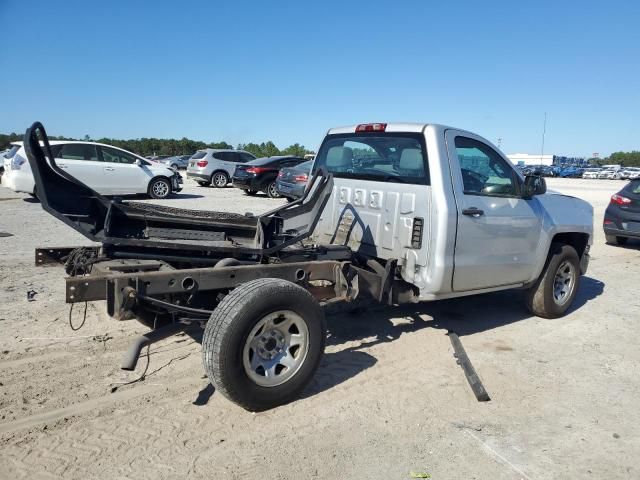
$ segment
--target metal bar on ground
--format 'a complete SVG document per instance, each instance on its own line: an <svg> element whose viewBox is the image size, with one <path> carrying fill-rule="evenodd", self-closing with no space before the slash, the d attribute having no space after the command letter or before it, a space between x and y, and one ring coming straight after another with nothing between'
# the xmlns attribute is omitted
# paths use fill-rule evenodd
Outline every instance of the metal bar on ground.
<svg viewBox="0 0 640 480"><path fill-rule="evenodd" d="M454 350L454 356L457 360L457 362L462 368L469 384L478 401L483 402L490 401L490 398L465 351L463 346L458 336L455 332L447 332Z"/></svg>

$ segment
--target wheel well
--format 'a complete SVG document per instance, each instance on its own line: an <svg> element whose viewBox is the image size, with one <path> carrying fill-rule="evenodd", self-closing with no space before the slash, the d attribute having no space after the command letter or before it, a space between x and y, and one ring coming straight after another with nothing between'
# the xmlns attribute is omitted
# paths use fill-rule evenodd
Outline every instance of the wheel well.
<svg viewBox="0 0 640 480"><path fill-rule="evenodd" d="M211 179L217 173L224 173L228 179L230 176L228 172L226 170L222 169L217 169L213 171L211 175Z"/></svg>
<svg viewBox="0 0 640 480"><path fill-rule="evenodd" d="M571 232L561 233L555 235L552 240L552 243L557 243L566 244L572 246L577 252L579 257L581 258L585 250L588 243L589 235L585 233Z"/></svg>
<svg viewBox="0 0 640 480"><path fill-rule="evenodd" d="M166 180L169 184L170 189L171 187L171 179L163 175L159 175L154 177L149 181L148 185L148 189L150 188L153 182L159 179L161 179Z"/></svg>

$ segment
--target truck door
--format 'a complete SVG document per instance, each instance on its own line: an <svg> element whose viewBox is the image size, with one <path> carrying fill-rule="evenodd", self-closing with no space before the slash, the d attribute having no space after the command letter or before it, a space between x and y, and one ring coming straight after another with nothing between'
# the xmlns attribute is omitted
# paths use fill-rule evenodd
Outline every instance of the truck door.
<svg viewBox="0 0 640 480"><path fill-rule="evenodd" d="M482 139L468 132L446 130L446 141L458 214L452 289L456 291L467 291L522 283L529 279L535 266L537 246L541 230L541 217L536 213L538 201L522 199L520 195L522 180L516 173L510 162Z"/></svg>

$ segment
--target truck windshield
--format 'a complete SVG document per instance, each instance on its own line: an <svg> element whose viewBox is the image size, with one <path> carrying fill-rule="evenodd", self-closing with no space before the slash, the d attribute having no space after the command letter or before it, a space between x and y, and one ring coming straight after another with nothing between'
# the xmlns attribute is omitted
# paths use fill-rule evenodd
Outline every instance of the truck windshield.
<svg viewBox="0 0 640 480"><path fill-rule="evenodd" d="M342 134L330 135L326 137L317 155L314 165L314 172L320 168L324 168L338 178L351 178L365 180L396 182L424 185L429 184L427 160L423 136L417 133L372 133L368 132L364 134Z"/></svg>

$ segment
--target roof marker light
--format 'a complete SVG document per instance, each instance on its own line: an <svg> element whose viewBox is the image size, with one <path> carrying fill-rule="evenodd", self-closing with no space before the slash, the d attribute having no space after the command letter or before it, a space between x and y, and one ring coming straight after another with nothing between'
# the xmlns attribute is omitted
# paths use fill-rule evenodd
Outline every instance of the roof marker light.
<svg viewBox="0 0 640 480"><path fill-rule="evenodd" d="M372 123L368 124L361 124L356 127L356 132L383 132L386 130L387 124L385 123Z"/></svg>

